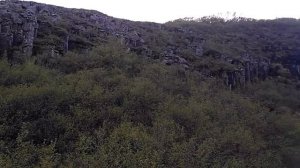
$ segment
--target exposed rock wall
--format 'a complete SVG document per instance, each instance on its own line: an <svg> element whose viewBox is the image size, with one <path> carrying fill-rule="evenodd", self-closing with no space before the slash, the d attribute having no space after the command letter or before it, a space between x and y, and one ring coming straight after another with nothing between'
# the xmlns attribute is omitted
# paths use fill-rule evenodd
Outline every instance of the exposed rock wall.
<svg viewBox="0 0 300 168"><path fill-rule="evenodd" d="M25 4L5 2L0 4L0 39L1 37L0 44L0 57L5 57L9 60L11 60L14 62L21 62L25 59L30 57L32 54L33 43L36 36L38 27L36 13L36 7L30 3L23 3Z"/></svg>
<svg viewBox="0 0 300 168"><path fill-rule="evenodd" d="M148 57L157 58L157 56L153 56L153 50L147 44L141 31L162 31L179 33L178 36L186 35L188 44L185 48L193 49L194 55L201 56L203 53L202 43L203 39L197 39L191 32L184 29L166 29L160 24L152 23L132 22L127 20L117 19L95 11L84 11L76 9L67 9L59 7L31 2L16 1L16 2L2 2L0 8L0 14L1 18L0 23L1 38L0 43L0 57L6 57L13 62L21 62L32 55L45 54L50 57L54 57L58 55L62 55L70 50L74 50L78 52L85 52L101 42L108 36L113 36L119 38L121 42L127 46L129 50ZM172 51L166 46L166 50L160 53L154 53L163 57L162 61L168 65L173 64L179 64L186 68L190 67L188 61L184 58L176 51Z"/></svg>
<svg viewBox="0 0 300 168"><path fill-rule="evenodd" d="M2 1L0 4L0 38L0 57L6 57L10 60L17 62L24 60L34 54L47 54L53 57L53 53L62 55L69 50L75 50L79 52L84 52L90 49L104 40L108 36L114 36L121 39L124 39L125 44L133 51L139 51L147 48L144 44L145 42L140 33L134 28L136 26L130 21L114 18L95 11L84 11L77 9L67 9L59 7L31 2L18 1L14 2Z"/></svg>
<svg viewBox="0 0 300 168"><path fill-rule="evenodd" d="M271 65L269 61L264 59L245 59L242 61L238 60L234 60L230 63L237 65L238 68L234 70L224 72L223 77L227 86L229 86L231 90L232 89L238 87L244 87L248 84L255 82L259 80L264 80L269 76L270 72L270 67Z"/></svg>

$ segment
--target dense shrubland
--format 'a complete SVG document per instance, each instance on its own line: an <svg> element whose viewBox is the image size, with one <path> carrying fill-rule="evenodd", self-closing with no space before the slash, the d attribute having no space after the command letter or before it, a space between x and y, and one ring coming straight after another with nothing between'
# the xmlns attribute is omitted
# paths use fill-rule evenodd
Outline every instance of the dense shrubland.
<svg viewBox="0 0 300 168"><path fill-rule="evenodd" d="M69 9L31 2L13 1L0 1L0 117L0 167L185 167L300 167L300 121L299 117L300 101L300 31L300 20L294 19L257 20L237 17L229 20L214 16L197 19L181 19L163 24L136 22L114 18L96 11L77 9Z"/></svg>
<svg viewBox="0 0 300 168"><path fill-rule="evenodd" d="M295 85L273 80L268 80L243 89L238 89L232 92L227 89L219 79L202 77L198 72L188 71L176 66L166 66L152 60L148 60L126 51L124 47L113 41L105 45L102 45L85 54L69 53L62 57L54 58L39 56L21 65L11 65L5 59L0 62L0 160L1 167L271 167L296 166L299 162L300 123L299 118L300 90Z"/></svg>
<svg viewBox="0 0 300 168"><path fill-rule="evenodd" d="M165 24L173 28L175 27L192 31L194 35L201 35L205 39L204 50L215 50L227 56L235 56L239 58L242 55L246 53L256 57L268 58L275 62L281 61L281 60L290 55L294 55L293 52L300 50L299 46L300 44L299 37L300 20L291 18L281 18L273 20L257 20L253 19L236 17L229 20L225 20L222 18L213 16L211 17L205 17L193 20L185 19L179 19Z"/></svg>

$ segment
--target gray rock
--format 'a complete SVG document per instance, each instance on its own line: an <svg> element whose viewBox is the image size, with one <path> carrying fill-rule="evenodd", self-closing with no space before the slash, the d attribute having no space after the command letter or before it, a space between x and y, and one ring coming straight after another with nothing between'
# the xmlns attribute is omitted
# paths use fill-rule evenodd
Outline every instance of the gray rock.
<svg viewBox="0 0 300 168"><path fill-rule="evenodd" d="M16 1L14 5L11 1L0 5L0 11L1 20L0 24L1 30L0 51L0 58L5 56L13 62L17 59L17 62L24 60L32 55L32 51L35 31L36 31L38 25L36 16L35 11L33 6L27 9L23 9L24 7L19 4L20 3Z"/></svg>

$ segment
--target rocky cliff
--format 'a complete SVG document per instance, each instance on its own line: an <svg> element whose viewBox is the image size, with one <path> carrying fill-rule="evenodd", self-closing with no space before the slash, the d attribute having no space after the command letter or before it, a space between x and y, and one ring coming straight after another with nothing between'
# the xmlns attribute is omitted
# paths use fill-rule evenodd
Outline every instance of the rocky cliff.
<svg viewBox="0 0 300 168"><path fill-rule="evenodd" d="M167 30L163 24L135 22L110 17L97 11L93 11L74 9L70 9L30 2L15 1L17 2L2 1L0 7L1 21L1 57L6 57L11 60L17 61L16 57L24 58L39 54L58 54L62 55L69 50L83 52L105 41L110 36L116 37L132 51L141 54L149 56L153 54L146 41L144 32L156 32L175 31L173 30ZM165 51L158 54L165 55L167 64L174 63L187 64L187 61L175 54L166 47ZM201 55L202 50L201 45L201 38L199 45L191 35L193 41L188 43L194 48L198 55ZM170 46L173 48L176 46Z"/></svg>
<svg viewBox="0 0 300 168"><path fill-rule="evenodd" d="M0 45L0 56L5 57L9 60L16 62L18 62L23 59L32 56L33 44L37 36L38 24L37 17L36 12L37 14L37 8L30 3L22 3L24 4L5 2L1 2L0 11L0 33L1 31L0 38L1 36Z"/></svg>
<svg viewBox="0 0 300 168"><path fill-rule="evenodd" d="M276 76L280 75L300 77L300 54L299 50L300 40L299 20L285 21L269 21L242 20L218 23L203 21L187 21L181 20L163 24L130 21L111 17L96 11L64 8L32 2L14 1L0 1L0 58L6 58L12 63L21 63L25 60L35 56L42 55L53 58L62 56L69 51L85 53L95 46L103 44L110 38L115 38L128 47L128 51L134 52L139 55L161 60L161 62L167 65L179 64L186 69L199 71L206 76L218 76L224 79L225 83L231 88L242 86L257 80L263 80L270 76ZM218 67L213 68L216 62L220 63ZM209 63L214 64L209 67Z"/></svg>

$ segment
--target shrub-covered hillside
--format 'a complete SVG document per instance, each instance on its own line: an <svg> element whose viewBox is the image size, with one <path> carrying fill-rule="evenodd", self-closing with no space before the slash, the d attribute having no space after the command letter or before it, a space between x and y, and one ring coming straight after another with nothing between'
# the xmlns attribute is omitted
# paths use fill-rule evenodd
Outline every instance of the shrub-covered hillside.
<svg viewBox="0 0 300 168"><path fill-rule="evenodd" d="M1 167L273 167L295 166L299 162L297 152L299 152L299 117L295 112L299 111L300 91L293 86L268 80L259 83L245 90L229 91L220 80L201 77L198 72L185 71L181 66L171 66L167 67L158 62L142 58L126 51L124 47L112 41L85 54L70 53L53 63L50 68L38 65L30 61L20 65L11 66L7 61L2 60L0 64L0 109L1 117L0 138L0 161Z"/></svg>
<svg viewBox="0 0 300 168"><path fill-rule="evenodd" d="M221 18L207 17L196 20L181 19L163 24L136 22L114 18L96 11L64 8L32 2L14 1L0 1L0 167L140 167L168 167L172 168L215 167L241 168L246 167L280 168L285 167L297 168L300 164L300 32L300 21L295 19L257 20L241 18L235 18L227 21Z"/></svg>

